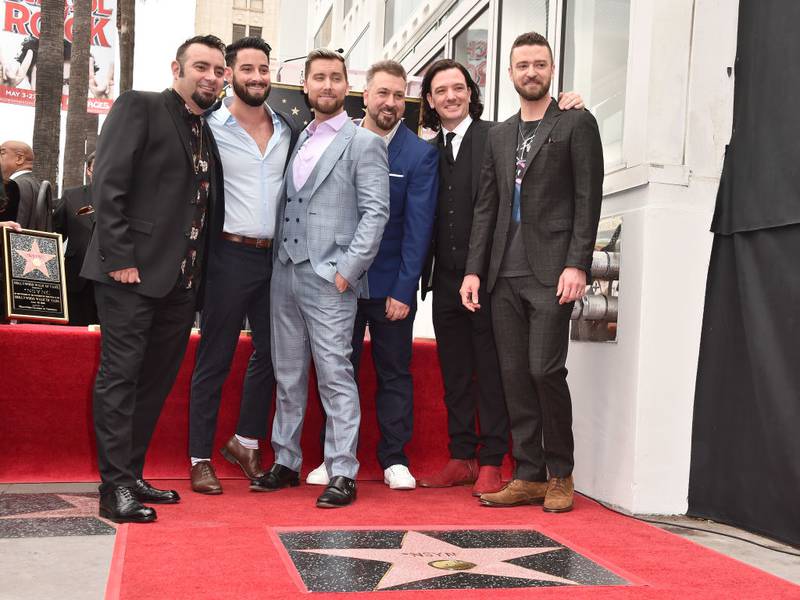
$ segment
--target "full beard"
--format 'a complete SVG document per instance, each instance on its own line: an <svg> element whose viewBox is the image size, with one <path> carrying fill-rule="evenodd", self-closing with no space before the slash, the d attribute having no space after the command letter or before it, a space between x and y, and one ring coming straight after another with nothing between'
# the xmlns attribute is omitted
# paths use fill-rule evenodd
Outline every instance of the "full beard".
<svg viewBox="0 0 800 600"><path fill-rule="evenodd" d="M248 91L247 86L240 83L234 78L232 84L236 96L238 97L249 106L256 107L261 106L267 99L271 91L271 87L269 84L260 95L255 95Z"/></svg>
<svg viewBox="0 0 800 600"><path fill-rule="evenodd" d="M527 101L536 101L540 100L549 94L551 82L551 80L548 80L541 85L536 92L531 92L514 82L515 89L520 96Z"/></svg>
<svg viewBox="0 0 800 600"><path fill-rule="evenodd" d="M368 113L373 122L382 130L388 133L392 130L399 120L399 114L396 112L391 115L387 115L380 111L376 113Z"/></svg>

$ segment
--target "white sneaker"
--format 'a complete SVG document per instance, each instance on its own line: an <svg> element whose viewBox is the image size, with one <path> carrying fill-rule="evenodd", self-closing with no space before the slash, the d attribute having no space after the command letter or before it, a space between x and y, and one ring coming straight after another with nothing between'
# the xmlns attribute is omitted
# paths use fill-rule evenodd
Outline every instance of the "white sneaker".
<svg viewBox="0 0 800 600"><path fill-rule="evenodd" d="M411 474L406 466L400 464L396 464L389 467L384 470L384 483L388 485L390 489L401 490L411 490L416 488L416 480Z"/></svg>
<svg viewBox="0 0 800 600"><path fill-rule="evenodd" d="M315 485L327 486L329 483L329 478L326 467L324 462L313 470L309 472L306 478L306 484Z"/></svg>

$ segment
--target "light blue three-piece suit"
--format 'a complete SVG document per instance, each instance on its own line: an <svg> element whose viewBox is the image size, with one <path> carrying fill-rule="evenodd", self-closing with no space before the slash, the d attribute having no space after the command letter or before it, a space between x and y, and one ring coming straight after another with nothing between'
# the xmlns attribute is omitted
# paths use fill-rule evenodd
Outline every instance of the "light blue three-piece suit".
<svg viewBox="0 0 800 600"><path fill-rule="evenodd" d="M276 413L273 425L272 442L276 463L298 472L302 463L300 439L307 400L310 359L314 361L321 399L327 416L324 456L329 475L355 478L359 465L356 455L360 417L359 395L350 360L353 329L358 297L367 297L368 289L366 273L377 253L389 215L389 182L386 144L381 138L365 129L356 127L349 118L319 159L303 187L295 190L293 172L295 156L309 137L306 131L301 134L285 174L277 211L271 296L272 353L277 383ZM350 283L348 289L341 294L334 284L337 271Z"/></svg>

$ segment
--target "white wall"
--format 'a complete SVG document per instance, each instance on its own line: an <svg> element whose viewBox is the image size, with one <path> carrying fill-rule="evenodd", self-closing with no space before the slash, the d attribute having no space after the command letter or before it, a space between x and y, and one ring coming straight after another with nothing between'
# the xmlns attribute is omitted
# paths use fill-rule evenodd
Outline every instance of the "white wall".
<svg viewBox="0 0 800 600"><path fill-rule="evenodd" d="M138 90L159 91L172 85L171 62L174 58L177 47L185 40L195 35L195 8L196 4L194 0L136 0L136 33L134 63L134 88Z"/></svg>
<svg viewBox="0 0 800 600"><path fill-rule="evenodd" d="M620 284L620 313L617 344L572 343L568 365L573 396L576 445L576 485L581 491L637 513L684 513L687 505L692 413L707 269L712 237L708 230L714 205L724 149L731 132L733 84L726 71L735 59L738 3L724 0L676 0L666 3L655 0L640 0L632 13L631 28L637 35L633 43L626 122L636 130L626 132L628 172L607 176L607 188L619 189L626 179L644 184L605 197L603 216L624 216ZM642 41L650 52L643 57Z"/></svg>

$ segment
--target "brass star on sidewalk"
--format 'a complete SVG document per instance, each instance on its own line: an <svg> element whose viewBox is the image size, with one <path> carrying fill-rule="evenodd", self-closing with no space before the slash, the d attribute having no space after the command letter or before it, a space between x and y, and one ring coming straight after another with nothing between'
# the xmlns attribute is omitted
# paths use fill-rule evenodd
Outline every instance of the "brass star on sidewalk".
<svg viewBox="0 0 800 600"><path fill-rule="evenodd" d="M564 549L560 546L512 548L463 548L415 531L407 531L404 536L400 548L394 549L365 548L361 549L315 549L297 550L302 552L392 563L389 569L382 577L375 590L382 590L405 584L448 576L458 572L552 582L568 585L577 585L576 582L540 571L519 566L505 561L513 559Z"/></svg>

